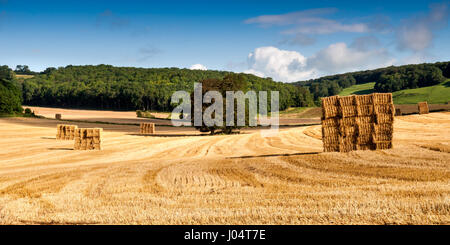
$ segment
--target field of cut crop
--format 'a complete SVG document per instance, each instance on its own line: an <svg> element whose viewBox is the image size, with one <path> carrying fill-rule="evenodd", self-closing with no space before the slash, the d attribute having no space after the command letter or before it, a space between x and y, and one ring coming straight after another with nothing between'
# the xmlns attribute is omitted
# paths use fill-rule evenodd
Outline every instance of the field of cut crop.
<svg viewBox="0 0 450 245"><path fill-rule="evenodd" d="M110 120L114 122L126 122L131 115L117 115L111 112L94 111L78 112L87 122L73 123L81 127L100 127L104 128L103 151L73 151L73 141L56 140L56 124L68 122L46 119L24 118L0 118L0 224L450 224L450 112L443 112L395 117L394 148L380 151L356 151L348 153L323 153L320 125L282 128L278 134L271 137L263 137L258 130L245 130L239 135L203 136L193 129L158 126L156 136L140 136L139 126L95 123L88 121ZM62 112L64 118L69 117L68 112Z"/></svg>

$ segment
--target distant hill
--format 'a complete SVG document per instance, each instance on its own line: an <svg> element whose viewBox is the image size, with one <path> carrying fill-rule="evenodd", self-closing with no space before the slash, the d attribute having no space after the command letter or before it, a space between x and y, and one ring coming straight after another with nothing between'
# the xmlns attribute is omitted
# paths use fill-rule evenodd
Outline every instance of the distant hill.
<svg viewBox="0 0 450 245"><path fill-rule="evenodd" d="M450 101L450 79L449 79L437 85L419 88L413 89L406 89L394 92L393 95L395 105L396 104L415 104L421 101L426 101L431 104L442 104ZM343 90L338 95L345 96L355 94L359 95L364 94L371 94L374 90L375 83L365 83L367 84L354 85Z"/></svg>
<svg viewBox="0 0 450 245"><path fill-rule="evenodd" d="M353 72L323 77L306 81L301 81L294 83L295 85L308 88L313 95L315 101L319 101L319 97L325 97L340 94L345 94L352 93L352 89L360 90L373 89L374 92L394 92L407 89L414 89L442 84L448 78L450 78L450 62L438 62L436 63L427 63L414 65L394 66L372 70ZM355 85L359 86L353 87Z"/></svg>

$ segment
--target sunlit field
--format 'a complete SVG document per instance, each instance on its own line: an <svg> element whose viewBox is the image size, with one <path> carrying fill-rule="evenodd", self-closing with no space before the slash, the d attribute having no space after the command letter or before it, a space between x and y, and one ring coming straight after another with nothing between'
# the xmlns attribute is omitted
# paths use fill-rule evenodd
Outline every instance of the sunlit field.
<svg viewBox="0 0 450 245"><path fill-rule="evenodd" d="M450 112L439 112L425 115L410 115L395 118L394 149L378 151L356 151L348 153L323 153L320 125L282 128L277 136L263 138L258 130L244 130L240 135L201 135L193 129L158 126L156 136L140 136L138 126L84 122L75 124L81 127L100 127L104 128L103 151L73 151L73 141L60 141L55 139L57 120L30 118L0 118L0 224L7 224L450 224ZM95 111L96 118L123 120L136 115L123 114L121 119L109 112ZM89 118L89 110L83 119Z"/></svg>

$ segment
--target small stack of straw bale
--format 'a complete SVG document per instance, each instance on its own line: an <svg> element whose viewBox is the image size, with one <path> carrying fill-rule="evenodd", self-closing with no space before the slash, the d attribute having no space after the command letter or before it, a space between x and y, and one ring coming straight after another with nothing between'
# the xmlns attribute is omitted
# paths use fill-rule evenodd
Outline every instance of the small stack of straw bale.
<svg viewBox="0 0 450 245"><path fill-rule="evenodd" d="M75 131L76 131L78 127L75 125L71 125L57 124L57 130L56 139L63 140L73 140L75 137Z"/></svg>
<svg viewBox="0 0 450 245"><path fill-rule="evenodd" d="M55 119L60 120L61 120L62 116L61 114L55 114Z"/></svg>
<svg viewBox="0 0 450 245"><path fill-rule="evenodd" d="M102 135L103 129L101 128L80 128L75 131L75 138L74 149L77 150L101 150L102 148L101 144L102 142Z"/></svg>
<svg viewBox="0 0 450 245"><path fill-rule="evenodd" d="M429 108L427 103L426 101L424 102L419 102L418 105L419 114L428 114L429 112Z"/></svg>
<svg viewBox="0 0 450 245"><path fill-rule="evenodd" d="M155 132L155 124L153 123L140 123L140 133L143 134L154 134Z"/></svg>
<svg viewBox="0 0 450 245"><path fill-rule="evenodd" d="M395 111L391 93L376 93L368 95L354 95L342 97L338 96L334 96L322 98L322 136L325 152L348 152L354 150L365 150L388 149L392 147L393 124Z"/></svg>

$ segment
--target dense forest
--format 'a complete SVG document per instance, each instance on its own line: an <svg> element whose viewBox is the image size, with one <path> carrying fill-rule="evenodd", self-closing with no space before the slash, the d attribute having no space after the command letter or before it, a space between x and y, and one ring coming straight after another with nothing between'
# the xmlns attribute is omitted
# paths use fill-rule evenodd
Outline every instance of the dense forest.
<svg viewBox="0 0 450 245"><path fill-rule="evenodd" d="M208 71L173 68L147 68L115 67L108 65L86 66L69 66L59 68L48 68L43 72L28 79L17 79L22 88L23 103L27 105L54 106L100 109L133 110L139 109L146 110L171 111L175 105L170 104L170 99L173 92L178 90L193 91L193 82L199 82L205 79L221 79L231 72L206 70ZM280 110L292 106L314 106L313 97L307 88L292 85L273 81L269 78L262 78L248 74L239 74L250 90L259 91L280 91Z"/></svg>
<svg viewBox="0 0 450 245"><path fill-rule="evenodd" d="M342 89L349 87L356 84L375 82L374 90L377 92L394 92L399 90L423 87L435 85L445 81L446 78L450 78L450 62L439 62L435 63L399 66L397 67L393 66L372 70L353 72L323 77L306 81L295 82L296 86L307 87L314 96L314 100L318 101L320 97L323 97L335 95L342 91Z"/></svg>
<svg viewBox="0 0 450 245"><path fill-rule="evenodd" d="M40 73L30 71L27 65L20 65L13 71L6 66L0 66L0 75L1 111L6 112L19 111L21 99L25 105L121 110L147 110L170 111L176 106L170 103L171 96L174 91L181 90L192 92L194 82L199 82L206 79L222 79L227 75L235 73L222 71L181 69L177 68L149 68L115 67L110 65L84 66L69 66L57 68L51 67ZM353 85L371 82L375 82L375 92L392 92L400 90L430 86L443 82L446 78L450 78L450 62L440 62L431 64L406 65L395 67L394 66L372 70L362 71L322 77L315 79L288 84L274 81L270 78L262 78L249 74L239 74L248 90L261 91L279 91L280 95L280 110L292 107L314 106L320 103L320 97L336 95L344 89ZM14 74L35 74L32 78L15 77Z"/></svg>
<svg viewBox="0 0 450 245"><path fill-rule="evenodd" d="M13 71L6 66L0 66L0 114L9 114L22 113L21 100L21 92L19 87L13 81Z"/></svg>

